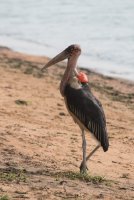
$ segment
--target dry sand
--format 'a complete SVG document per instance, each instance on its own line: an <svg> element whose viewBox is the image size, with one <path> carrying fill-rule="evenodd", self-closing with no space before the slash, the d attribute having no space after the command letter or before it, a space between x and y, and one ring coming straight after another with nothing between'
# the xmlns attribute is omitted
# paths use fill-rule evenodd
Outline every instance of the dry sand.
<svg viewBox="0 0 134 200"><path fill-rule="evenodd" d="M110 147L108 152L104 153L101 147L88 162L89 176L81 177L79 174L79 167L82 158L81 137L80 129L73 121L67 111L59 91L59 84L65 68L61 65L51 67L43 76L39 70L49 58L26 55L14 52L6 48L0 48L0 141L0 196L5 195L10 199L49 200L71 199L86 200L102 199L109 200L121 199L126 200L134 199L134 84L126 81L107 77L88 71L87 72L93 93L101 100L106 114L110 143ZM88 150L89 153L95 146L96 142L91 138L89 133L86 134Z"/></svg>

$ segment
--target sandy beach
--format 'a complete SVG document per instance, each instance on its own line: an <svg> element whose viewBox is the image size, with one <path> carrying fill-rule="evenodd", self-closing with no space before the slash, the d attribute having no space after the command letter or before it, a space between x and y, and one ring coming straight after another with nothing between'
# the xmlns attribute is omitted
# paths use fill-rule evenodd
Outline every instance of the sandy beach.
<svg viewBox="0 0 134 200"><path fill-rule="evenodd" d="M126 200L130 200L134 199L134 108L134 83L124 80L107 77L93 72L89 70L84 70L88 77L93 92L98 99L102 102L106 115L110 144L110 148L105 154L101 147L88 162L88 175L82 177L79 173L79 168L82 158L82 142L80 129L74 122L68 112L59 91L59 84L65 69L65 64L60 64L52 67L43 74L39 70L50 58L28 55L16 52L2 46L0 49L0 72L1 76L0 81L0 152L0 200L6 195L9 200L15 199L18 200L24 199L35 200L59 200L63 199L90 200L100 199L109 200L115 200L119 199ZM89 152L95 147L96 143L92 138L88 132L86 133L87 143L87 152ZM43 55L47 55L46 51Z"/></svg>

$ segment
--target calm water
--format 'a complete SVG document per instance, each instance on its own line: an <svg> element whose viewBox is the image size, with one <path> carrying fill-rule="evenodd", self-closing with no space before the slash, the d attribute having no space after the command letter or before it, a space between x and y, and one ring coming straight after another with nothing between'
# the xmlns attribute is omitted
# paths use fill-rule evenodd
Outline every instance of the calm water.
<svg viewBox="0 0 134 200"><path fill-rule="evenodd" d="M104 74L121 77L134 80L134 0L110 0L112 1L104 0L60 0L0 0L0 45L6 45L16 50L33 54L53 56L68 46L73 43L77 43L81 45L83 52L79 61L79 65L89 68L91 68Z"/></svg>

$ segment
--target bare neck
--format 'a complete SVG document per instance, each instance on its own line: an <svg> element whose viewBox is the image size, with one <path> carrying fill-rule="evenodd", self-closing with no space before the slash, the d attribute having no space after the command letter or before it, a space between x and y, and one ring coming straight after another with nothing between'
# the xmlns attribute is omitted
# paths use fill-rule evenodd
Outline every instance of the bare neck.
<svg viewBox="0 0 134 200"><path fill-rule="evenodd" d="M62 96L64 96L65 88L68 83L70 79L73 75L75 68L76 70L77 62L79 55L74 55L72 56L68 59L67 67L65 71L62 79L60 85L60 92Z"/></svg>

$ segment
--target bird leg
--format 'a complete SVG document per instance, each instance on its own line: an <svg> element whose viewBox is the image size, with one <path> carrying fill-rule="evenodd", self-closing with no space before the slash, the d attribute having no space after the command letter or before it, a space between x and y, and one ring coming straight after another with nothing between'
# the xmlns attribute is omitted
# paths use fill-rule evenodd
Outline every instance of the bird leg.
<svg viewBox="0 0 134 200"><path fill-rule="evenodd" d="M99 147L101 147L100 143L99 145L96 146L90 154L86 157L86 161L89 160L90 157L96 152Z"/></svg>
<svg viewBox="0 0 134 200"><path fill-rule="evenodd" d="M84 129L82 129L82 142L83 156L83 160L80 166L80 173L86 173L87 169L86 162L86 140L85 136Z"/></svg>
<svg viewBox="0 0 134 200"><path fill-rule="evenodd" d="M82 160L80 167L80 171L81 173L85 173L87 169L88 170L87 166L86 165L86 163L85 165L83 161ZM100 144L96 146L90 154L86 157L86 161L88 161L90 157L94 154L101 145ZM85 167L82 166L86 166L86 170ZM85 172L84 170L85 168ZM85 141L86 141L86 140L85 139ZM83 158L83 160L84 160L84 159Z"/></svg>

